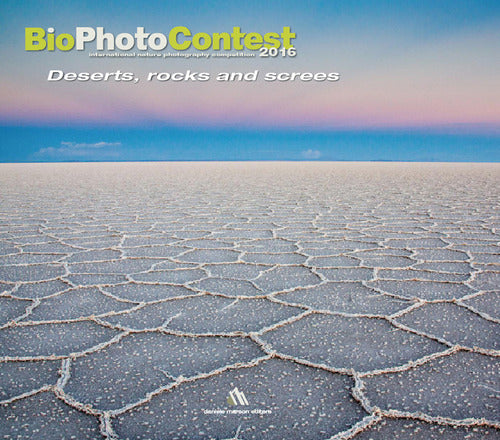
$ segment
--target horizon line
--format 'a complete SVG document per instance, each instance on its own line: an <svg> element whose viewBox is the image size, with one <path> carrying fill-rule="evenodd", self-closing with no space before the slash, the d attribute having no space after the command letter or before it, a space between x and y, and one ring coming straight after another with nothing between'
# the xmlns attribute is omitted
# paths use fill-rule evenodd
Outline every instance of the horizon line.
<svg viewBox="0 0 500 440"><path fill-rule="evenodd" d="M168 160L162 159L156 160L83 160L39 161L0 161L0 165L5 164L68 164L115 163L187 163L196 162L201 163L224 162L241 162L248 163L253 162L257 163L262 162L292 162L315 163L396 163L419 163L424 164L428 163L439 164L439 163L446 164L500 164L500 160L494 161L439 160L401 160L381 159L367 160L319 159L310 160L304 159L236 159L238 160L226 159L222 160L218 159L172 159Z"/></svg>

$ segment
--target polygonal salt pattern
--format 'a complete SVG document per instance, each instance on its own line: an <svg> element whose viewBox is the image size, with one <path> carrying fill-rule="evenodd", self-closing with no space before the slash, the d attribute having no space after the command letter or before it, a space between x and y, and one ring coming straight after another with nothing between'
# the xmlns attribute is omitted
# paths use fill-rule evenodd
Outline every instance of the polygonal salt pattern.
<svg viewBox="0 0 500 440"><path fill-rule="evenodd" d="M498 386L499 380L498 363L495 358L476 353L464 352L458 352L450 355L437 358L419 366L401 372L391 373L364 378L366 395L371 403L387 410L396 410L404 412L412 412L421 411L432 416L440 416L458 420L470 418L483 418L493 421L498 421L500 417L500 408L498 404Z"/></svg>
<svg viewBox="0 0 500 440"><path fill-rule="evenodd" d="M118 332L112 329L100 326L91 322L86 321L82 322L60 323L47 323L31 326L19 326L0 329L0 356L4 356L14 358L61 356L66 356L70 354L87 350L112 339Z"/></svg>
<svg viewBox="0 0 500 440"><path fill-rule="evenodd" d="M158 245L156 246L145 246L129 248L122 248L124 255L128 257L154 257L159 258L176 257L189 249L185 247Z"/></svg>
<svg viewBox="0 0 500 440"><path fill-rule="evenodd" d="M10 265L0 266L0 280L10 282L28 282L49 280L64 275L66 271L62 265L50 264L37 264L35 265Z"/></svg>
<svg viewBox="0 0 500 440"><path fill-rule="evenodd" d="M78 251L78 249L60 242L52 242L48 243L32 244L22 246L23 252L34 253L64 254L73 252Z"/></svg>
<svg viewBox="0 0 500 440"><path fill-rule="evenodd" d="M412 280L404 281L390 281L380 280L366 283L371 287L384 292L410 299L417 298L423 300L446 300L457 299L474 293L475 291L465 284L457 283Z"/></svg>
<svg viewBox="0 0 500 440"><path fill-rule="evenodd" d="M244 296L253 296L264 295L263 291L257 288L255 284L249 281L220 278L208 278L190 285L193 287L210 293L221 294L235 297Z"/></svg>
<svg viewBox="0 0 500 440"><path fill-rule="evenodd" d="M179 260L187 262L205 263L226 262L237 261L239 257L239 252L233 250L219 249L201 249L199 250L195 250L189 251L178 257Z"/></svg>
<svg viewBox="0 0 500 440"><path fill-rule="evenodd" d="M467 309L458 305L451 303L430 303L413 310L406 314L396 319L396 321L408 327L440 338L455 344L471 347L479 347L487 349L500 350L500 323L495 323L487 320Z"/></svg>
<svg viewBox="0 0 500 440"><path fill-rule="evenodd" d="M391 418L382 420L368 428L354 437L355 440L405 440L409 439L416 440L465 440L485 440L498 438L499 433L497 429L480 426L475 426L471 427L465 426L449 426L436 423L430 423L406 418L396 419Z"/></svg>
<svg viewBox="0 0 500 440"><path fill-rule="evenodd" d="M80 263L96 261L102 261L118 259L122 254L119 250L105 249L103 250L91 250L79 252L74 253L67 257L62 260L71 263Z"/></svg>
<svg viewBox="0 0 500 440"><path fill-rule="evenodd" d="M206 309L204 313L196 314L191 311L180 311L178 316L175 316L166 328L183 332L203 334L214 333L223 333L240 332L244 333L255 332L274 325L298 315L304 311L300 309L270 302L264 299L249 299L243 298L228 302L224 300L224 305L221 304L218 308ZM213 298L211 302L221 302L224 298Z"/></svg>
<svg viewBox="0 0 500 440"><path fill-rule="evenodd" d="M161 327L187 333L196 333L200 334L242 332L256 331L300 313L300 310L272 303L262 300L239 301L221 297L213 297L205 295L201 298L197 297L154 303L139 308L133 311L104 317L101 319L111 324L126 329L142 330L147 329L156 329Z"/></svg>
<svg viewBox="0 0 500 440"><path fill-rule="evenodd" d="M38 438L55 439L70 438L74 439L91 440L102 438L99 427L99 422L97 418L75 409L58 399L52 393L44 392L14 402L7 406L0 406L0 418L2 422L0 426L0 437L7 439L34 439Z"/></svg>
<svg viewBox="0 0 500 440"><path fill-rule="evenodd" d="M180 262L174 259L170 258L166 260L164 259L159 259L154 265L154 270L157 271L163 270L186 269L195 269L200 267L200 264L194 263ZM205 265L203 265L203 269L206 269Z"/></svg>
<svg viewBox="0 0 500 440"><path fill-rule="evenodd" d="M275 291L280 291L298 287L319 284L322 280L309 269L301 266L286 266L284 267L277 267L263 273L259 277L255 279L254 283L265 292L268 293Z"/></svg>
<svg viewBox="0 0 500 440"><path fill-rule="evenodd" d="M56 280L34 283L27 283L19 285L17 289L16 288L13 293L14 297L31 299L41 298L65 291L72 286L67 282L58 279Z"/></svg>
<svg viewBox="0 0 500 440"><path fill-rule="evenodd" d="M390 247L396 248L413 250L421 248L429 248L431 249L445 247L449 244L438 238L411 238L409 239L389 239L385 241L385 245Z"/></svg>
<svg viewBox="0 0 500 440"><path fill-rule="evenodd" d="M6 297L7 298L0 297L0 327L8 322L20 317L26 313L26 308L32 304L33 302L24 300L10 298Z"/></svg>
<svg viewBox="0 0 500 440"><path fill-rule="evenodd" d="M79 401L101 409L117 409L145 398L147 394L174 381L180 376L188 377L210 372L225 366L249 361L261 357L262 353L255 344L247 338L182 337L150 332L129 335L120 341L92 354L78 358L72 363L70 379L64 389L69 394Z"/></svg>
<svg viewBox="0 0 500 440"><path fill-rule="evenodd" d="M238 246L239 248L248 252L257 252L276 253L293 252L297 250L297 246L294 242L286 240L280 239L271 239L269 240L256 240L250 241L243 243Z"/></svg>
<svg viewBox="0 0 500 440"><path fill-rule="evenodd" d="M469 298L462 302L472 307L476 310L485 314L486 314L500 322L500 290L495 292L486 292L482 294Z"/></svg>
<svg viewBox="0 0 500 440"><path fill-rule="evenodd" d="M500 271L496 272L488 271L483 271L485 272L478 273L470 284L472 287L478 290L488 291L493 290L500 290Z"/></svg>
<svg viewBox="0 0 500 440"><path fill-rule="evenodd" d="M370 260L374 259L378 260L381 258L389 258L389 262L395 257L394 263L398 264L398 261L404 264L403 267L406 267L408 262L415 263L411 258L406 258L413 255L414 251L409 250L405 249L385 248L376 247L373 249L351 252L350 254L360 259Z"/></svg>
<svg viewBox="0 0 500 440"><path fill-rule="evenodd" d="M465 262L426 262L424 263L419 263L412 266L416 269L421 270L428 270L432 271L445 272L468 275L472 272L472 268L470 264Z"/></svg>
<svg viewBox="0 0 500 440"><path fill-rule="evenodd" d="M158 284L125 283L127 284L118 284L101 288L106 292L109 293L116 297L121 299L138 303L145 302L149 302L197 294L196 292L183 286Z"/></svg>
<svg viewBox="0 0 500 440"><path fill-rule="evenodd" d="M115 260L102 262L72 263L68 265L71 273L81 273L104 274L127 274L141 272L150 269L152 265L156 263L155 259L146 258L144 259L129 259Z"/></svg>
<svg viewBox="0 0 500 440"><path fill-rule="evenodd" d="M72 285L77 286L86 286L109 285L123 283L130 280L124 275L102 274L69 274L63 278L72 284Z"/></svg>
<svg viewBox="0 0 500 440"><path fill-rule="evenodd" d="M186 163L0 165L2 204L0 211L0 384L1 437L9 438L150 438L327 439L332 438L492 438L498 435L498 303L500 263L499 165L486 164ZM203 409L231 409L226 399L235 386L247 396L251 409L272 409L273 414L234 414L223 417L203 413Z"/></svg>
<svg viewBox="0 0 500 440"><path fill-rule="evenodd" d="M246 253L242 256L241 260L249 263L264 264L272 265L297 264L301 264L306 262L307 258L306 256L295 253L258 253L255 252L251 253Z"/></svg>
<svg viewBox="0 0 500 440"><path fill-rule="evenodd" d="M63 293L41 300L39 305L34 308L27 319L34 321L46 321L69 320L85 317L99 315L131 308L133 304L122 302L103 294L96 288L79 288L77 289L71 289Z"/></svg>
<svg viewBox="0 0 500 440"><path fill-rule="evenodd" d="M422 249L415 252L415 258L420 260L435 261L464 261L468 259L468 255L464 252L454 250L444 249Z"/></svg>
<svg viewBox="0 0 500 440"><path fill-rule="evenodd" d="M389 255L385 256L374 256L370 257L361 257L364 266L378 267L387 268L406 268L413 265L415 261L410 258L406 257L394 256Z"/></svg>
<svg viewBox="0 0 500 440"><path fill-rule="evenodd" d="M374 275L373 269L365 268L357 268L320 268L316 271L327 279L333 281L354 281L365 280L367 281L372 279Z"/></svg>
<svg viewBox="0 0 500 440"><path fill-rule="evenodd" d="M161 234L150 234L152 235L146 233L145 235L129 235L124 238L122 245L125 248L141 246L147 246L158 245L171 247L169 245L178 241L177 239L167 235Z"/></svg>
<svg viewBox="0 0 500 440"><path fill-rule="evenodd" d="M61 365L61 361L48 361L0 362L0 401L5 401L48 385L55 385L59 376L59 369Z"/></svg>
<svg viewBox="0 0 500 440"><path fill-rule="evenodd" d="M259 276L261 272L271 268L273 266L266 265L242 263L238 263L226 264L222 263L220 264L210 264L204 265L205 270L213 277L246 280L251 280Z"/></svg>
<svg viewBox="0 0 500 440"><path fill-rule="evenodd" d="M393 280L416 281L426 281L449 282L464 282L470 279L470 274L439 272L423 270L405 269L407 270L387 269L379 269L377 272L377 276L379 280Z"/></svg>
<svg viewBox="0 0 500 440"><path fill-rule="evenodd" d="M167 327L171 320L178 316L185 320L193 320L197 321L200 314L215 314L220 310L228 306L233 302L230 298L214 297L207 295L200 297L190 297L182 299L152 303L125 313L119 313L106 317L102 318L105 322L125 328L138 330L151 329L162 327Z"/></svg>
<svg viewBox="0 0 500 440"><path fill-rule="evenodd" d="M334 268L345 267L360 266L360 260L356 258L348 256L332 256L330 257L326 256L324 257L313 257L308 260L308 264L314 267L328 268L330 267Z"/></svg>
<svg viewBox="0 0 500 440"><path fill-rule="evenodd" d="M134 274L129 277L136 281L140 282L159 283L180 284L184 284L205 278L207 276L206 272L201 269L175 269L173 270L160 270Z"/></svg>
<svg viewBox="0 0 500 440"><path fill-rule="evenodd" d="M194 383L184 383L169 391L156 396L144 405L119 415L116 424L116 431L120 438L131 439L187 438L200 440L210 438L224 439L233 438L237 432L239 439L255 439L262 438L275 440L287 438L314 439L326 439L337 433L347 429L366 415L362 408L352 397L350 392L353 382L349 376L332 374L321 370L273 359L248 368L229 370L220 374L201 379ZM205 414L204 410L231 409L227 402L228 394L236 387L244 394L249 404L243 408L249 410L247 414L231 415ZM271 414L251 414L251 410L271 411Z"/></svg>
<svg viewBox="0 0 500 440"><path fill-rule="evenodd" d="M27 265L40 263L51 262L55 259L53 254L43 254L23 253L18 254L12 254L0 257L0 266L9 265Z"/></svg>
<svg viewBox="0 0 500 440"><path fill-rule="evenodd" d="M390 315L406 308L413 304L409 301L400 300L389 296L378 293L358 282L345 283L337 282L328 282L318 286L305 289L299 289L289 293L279 294L276 298L287 303L302 305L318 310L356 314L383 315Z"/></svg>
<svg viewBox="0 0 500 440"><path fill-rule="evenodd" d="M388 368L403 364L446 349L442 344L415 334L392 327L387 321L378 318L352 317L347 317L336 315L330 315L312 314L288 325L266 332L262 337L272 348L281 353L319 364L324 364L334 368L354 369L358 371L367 371Z"/></svg>

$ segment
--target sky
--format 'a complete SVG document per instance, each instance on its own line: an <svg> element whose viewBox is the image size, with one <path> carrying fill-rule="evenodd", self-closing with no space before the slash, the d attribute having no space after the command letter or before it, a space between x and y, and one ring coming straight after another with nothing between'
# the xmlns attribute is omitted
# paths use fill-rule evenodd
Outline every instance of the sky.
<svg viewBox="0 0 500 440"><path fill-rule="evenodd" d="M421 161L500 161L500 91L498 76L500 69L500 4L496 1L309 1L159 1L139 2L15 1L5 0L0 3L0 162L127 160L398 160ZM133 33L141 25L148 32L168 33L173 26L186 26L194 32L230 32L237 25L245 32L279 32L288 25L295 34L296 57L260 58L257 50L255 58L91 58L92 46L83 51L25 51L24 27L55 28L56 33L73 33L76 26L104 27L107 33ZM113 72L119 69L139 77L139 82L90 82L46 81L50 69L66 72ZM334 82L299 81L266 82L263 78L267 72L338 72L341 80ZM149 72L187 72L209 72L210 81L146 81ZM218 82L214 79L219 72L258 72L257 81ZM159 53L175 51L169 47Z"/></svg>

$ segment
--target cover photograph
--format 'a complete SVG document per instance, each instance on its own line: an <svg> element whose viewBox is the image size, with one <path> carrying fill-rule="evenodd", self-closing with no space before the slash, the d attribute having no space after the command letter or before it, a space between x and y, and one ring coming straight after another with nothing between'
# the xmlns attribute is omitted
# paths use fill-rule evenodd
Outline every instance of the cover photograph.
<svg viewBox="0 0 500 440"><path fill-rule="evenodd" d="M0 8L0 436L3 440L463 440L500 439L500 3L492 0L229 1L160 0L103 2L2 0Z"/></svg>

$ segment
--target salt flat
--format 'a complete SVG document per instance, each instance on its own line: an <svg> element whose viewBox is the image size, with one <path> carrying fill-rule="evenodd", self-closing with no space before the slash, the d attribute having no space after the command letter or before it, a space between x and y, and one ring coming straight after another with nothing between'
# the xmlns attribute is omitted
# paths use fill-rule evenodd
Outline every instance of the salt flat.
<svg viewBox="0 0 500 440"><path fill-rule="evenodd" d="M154 439L469 439L498 438L500 425L499 387L500 199L500 164L337 163L248 163L0 164L0 434L1 438ZM236 387L245 400L227 400Z"/></svg>

